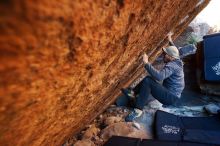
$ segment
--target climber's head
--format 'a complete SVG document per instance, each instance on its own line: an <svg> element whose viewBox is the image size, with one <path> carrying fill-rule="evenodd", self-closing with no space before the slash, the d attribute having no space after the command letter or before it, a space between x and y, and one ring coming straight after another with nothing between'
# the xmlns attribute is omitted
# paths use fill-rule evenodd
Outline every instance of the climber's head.
<svg viewBox="0 0 220 146"><path fill-rule="evenodd" d="M170 47L163 48L164 62L166 63L176 59L179 59L179 53L178 49L174 46L168 46Z"/></svg>

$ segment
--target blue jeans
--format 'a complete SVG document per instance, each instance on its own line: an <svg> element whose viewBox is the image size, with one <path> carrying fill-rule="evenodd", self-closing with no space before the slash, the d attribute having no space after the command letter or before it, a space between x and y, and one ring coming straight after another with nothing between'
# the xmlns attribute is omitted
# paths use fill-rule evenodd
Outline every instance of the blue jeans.
<svg viewBox="0 0 220 146"><path fill-rule="evenodd" d="M179 98L171 93L170 92L170 91L150 77L148 76L147 76L133 89L135 93L135 94L139 94L139 96L137 96L135 103L135 108L141 109L141 110L143 109L150 94L151 93L153 97L163 104L166 105L175 105L176 102Z"/></svg>

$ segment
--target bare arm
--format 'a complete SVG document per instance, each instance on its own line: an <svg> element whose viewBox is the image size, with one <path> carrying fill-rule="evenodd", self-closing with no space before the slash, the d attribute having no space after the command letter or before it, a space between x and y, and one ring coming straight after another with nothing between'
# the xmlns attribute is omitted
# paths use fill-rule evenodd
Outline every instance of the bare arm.
<svg viewBox="0 0 220 146"><path fill-rule="evenodd" d="M170 46L175 46L175 44L173 42L172 37L173 33L171 32L169 32L167 36L169 43Z"/></svg>

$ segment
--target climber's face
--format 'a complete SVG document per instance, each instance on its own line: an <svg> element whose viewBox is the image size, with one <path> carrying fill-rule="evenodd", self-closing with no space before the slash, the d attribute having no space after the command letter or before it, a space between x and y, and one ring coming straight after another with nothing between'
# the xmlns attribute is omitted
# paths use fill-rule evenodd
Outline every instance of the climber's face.
<svg viewBox="0 0 220 146"><path fill-rule="evenodd" d="M167 54L164 52L163 53L163 61L166 63L170 62L171 60L172 62L172 57Z"/></svg>

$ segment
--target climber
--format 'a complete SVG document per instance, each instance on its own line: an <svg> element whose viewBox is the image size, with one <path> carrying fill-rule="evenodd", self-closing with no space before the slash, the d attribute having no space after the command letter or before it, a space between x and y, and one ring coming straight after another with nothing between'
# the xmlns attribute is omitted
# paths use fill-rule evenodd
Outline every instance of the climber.
<svg viewBox="0 0 220 146"><path fill-rule="evenodd" d="M127 95L127 97L133 98L135 95L136 97L134 101L134 108L130 114L124 119L127 121L132 121L136 118L141 116L143 112L144 111L142 111L149 97L150 93L151 93L154 98L164 105L176 105L176 103L180 97L185 85L184 80L183 63L179 56L179 52L177 48L175 47L171 37L172 33L169 33L167 37L169 41L169 44L172 45L162 49L163 53L163 59L165 63L165 66L159 71L152 66L148 61L148 56L144 53L143 58L144 66L150 76L145 77L133 90L131 89L123 89L123 93ZM160 85L159 81L163 81L162 85L161 83Z"/></svg>

